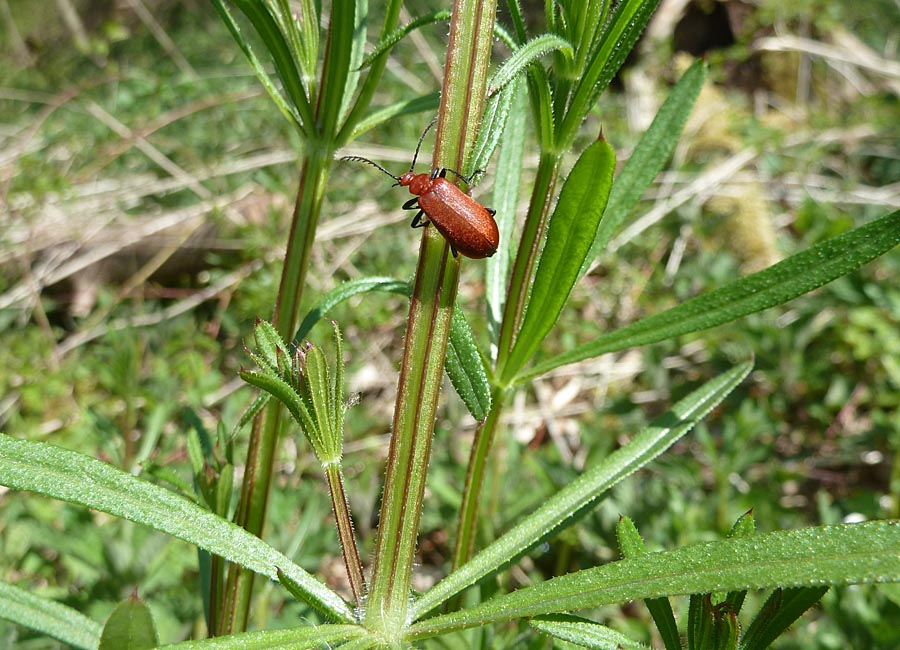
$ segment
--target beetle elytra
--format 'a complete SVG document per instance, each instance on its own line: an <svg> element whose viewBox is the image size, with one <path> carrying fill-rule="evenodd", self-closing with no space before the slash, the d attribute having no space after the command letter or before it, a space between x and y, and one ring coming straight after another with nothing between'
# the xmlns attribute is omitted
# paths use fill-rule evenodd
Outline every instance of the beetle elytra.
<svg viewBox="0 0 900 650"><path fill-rule="evenodd" d="M430 221L449 243L454 256L458 253L470 258L479 259L492 256L499 246L499 231L494 218L495 210L485 207L445 178L448 171L468 184L484 170L477 170L467 177L454 170L446 168L435 168L429 173L414 173L415 163L423 140L434 121L424 131L418 143L409 172L396 177L374 161L358 156L345 156L341 160L361 161L374 166L395 180L397 185L406 186L414 197L402 205L404 210L418 210L410 226L414 228L427 226Z"/></svg>

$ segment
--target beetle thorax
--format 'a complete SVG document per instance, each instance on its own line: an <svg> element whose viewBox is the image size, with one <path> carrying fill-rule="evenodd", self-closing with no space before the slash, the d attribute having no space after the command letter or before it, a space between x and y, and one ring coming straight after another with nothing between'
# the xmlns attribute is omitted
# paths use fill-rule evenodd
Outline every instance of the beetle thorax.
<svg viewBox="0 0 900 650"><path fill-rule="evenodd" d="M411 194L416 195L421 195L427 192L432 181L430 175L425 173L417 174L411 171L400 176L399 183L402 186L408 186Z"/></svg>

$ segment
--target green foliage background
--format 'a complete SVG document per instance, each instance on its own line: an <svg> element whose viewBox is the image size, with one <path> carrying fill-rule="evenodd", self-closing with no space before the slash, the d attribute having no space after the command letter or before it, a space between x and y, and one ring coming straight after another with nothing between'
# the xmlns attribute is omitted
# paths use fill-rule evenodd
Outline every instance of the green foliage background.
<svg viewBox="0 0 900 650"><path fill-rule="evenodd" d="M198 194L186 187L164 188L168 175L140 149L144 140L196 177L212 198L249 195L229 204L247 219L237 223L226 209L211 210L207 220L217 226L216 247L203 254L206 269L149 282L121 296L127 274L100 285L90 314L77 317L66 307L71 288L30 295L0 309L0 428L4 431L89 453L125 468L171 466L187 481L186 432L233 425L253 395L235 379L256 317L269 318L296 177L290 161L231 171L228 166L257 159L289 160L300 144L268 101L210 4L199 2L145 2L176 50L168 50L135 13L96 2L81 11L88 39L80 42L57 16L49 20L20 0L5 0L24 48L6 22L0 42L0 295L27 284L46 254L33 254L53 232L50 217L81 223L82 247L99 220L81 201L90 192L106 191L104 209L119 224L196 205ZM721 537L741 513L753 508L759 531L900 516L900 288L900 256L894 251L856 273L786 306L701 335L640 349L523 392L488 491L493 515L484 530L502 531L574 477L591 457L601 457L698 382L753 352L756 370L723 409L635 479L619 485L577 532L569 531L507 578L512 585L615 558L614 524L621 513L635 519L651 550ZM868 70L864 87L817 57L808 58L808 83L798 87L797 53L758 53L739 38L737 45L708 53L716 95L700 98L719 108L719 122L704 122L689 134L657 189L662 196L748 146L760 152L754 162L712 194L739 198L748 186L770 189L763 216L691 200L612 254L577 287L561 336L547 343L564 349L586 339L586 324L623 324L725 283L757 260L738 251L790 254L899 205L900 168L897 95L885 78ZM0 576L102 620L134 588L152 607L163 642L186 638L201 626L196 551L187 545L121 521L42 499L0 494ZM331 314L345 332L350 387L361 399L347 416L345 467L364 558L371 549L405 305L399 297L379 295L339 307ZM369 275L409 276L418 239L407 231L397 195L373 175L338 165L332 177L307 304L339 281ZM319 466L297 435L281 451L278 488L273 495L268 540L337 585L343 574ZM783 648L891 648L899 646L900 589L891 585L835 590L777 646ZM780 30L831 43L850 33L878 54L887 47L898 9L894 3L809 0L797 3L765 2L743 32L755 38ZM455 517L473 423L450 389L438 423L420 551L422 575L443 575L449 551L445 528ZM438 88L444 32L432 28L397 49L382 90L394 101ZM634 98L620 89L597 106L595 119L617 151L626 151L637 139L626 118ZM428 115L392 124L364 138L401 169ZM256 628L293 624L310 613L268 584L253 617ZM648 614L640 607L622 607L600 613L614 627L649 642ZM170 316L163 310L235 273L243 277L189 311ZM0 646L18 650L58 647L0 621ZM674 76L667 50L640 55L632 68L657 79ZM460 298L469 311L480 311L481 268L466 263ZM775 249L740 245L763 231L770 226ZM99 327L98 337L69 347L74 335ZM100 119L97 106L131 131L125 134ZM328 329L319 325L312 337L327 342ZM410 15L439 7L416 2ZM499 648L516 632L498 631ZM798 145L790 140L799 131L810 135ZM151 326L124 326L146 317Z"/></svg>

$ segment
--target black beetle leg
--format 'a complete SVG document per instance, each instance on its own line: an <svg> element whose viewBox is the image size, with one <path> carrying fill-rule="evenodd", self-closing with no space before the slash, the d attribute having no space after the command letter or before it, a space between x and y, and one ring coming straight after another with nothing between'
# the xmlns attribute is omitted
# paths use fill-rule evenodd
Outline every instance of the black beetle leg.
<svg viewBox="0 0 900 650"><path fill-rule="evenodd" d="M406 210L410 210L419 209L418 203L419 197L417 196L411 199L403 204L402 209Z"/></svg>
<svg viewBox="0 0 900 650"><path fill-rule="evenodd" d="M488 213L492 216L495 216L496 214L496 210L492 208L485 208Z"/></svg>
<svg viewBox="0 0 900 650"><path fill-rule="evenodd" d="M416 215L413 220L411 224L411 228L418 228L427 226L429 223L428 219L424 220L422 219L422 215L425 214L423 210L420 210Z"/></svg>
<svg viewBox="0 0 900 650"><path fill-rule="evenodd" d="M448 172L453 174L468 185L471 185L475 178L486 171L481 169L475 171L467 177L456 171L448 168L444 168L440 170L434 170L432 173L432 180L437 176L445 178Z"/></svg>

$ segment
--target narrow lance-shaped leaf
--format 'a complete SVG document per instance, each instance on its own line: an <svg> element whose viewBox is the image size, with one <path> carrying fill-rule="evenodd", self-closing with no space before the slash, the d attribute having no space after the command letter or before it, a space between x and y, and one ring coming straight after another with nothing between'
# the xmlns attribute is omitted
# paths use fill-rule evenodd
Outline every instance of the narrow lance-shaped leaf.
<svg viewBox="0 0 900 650"><path fill-rule="evenodd" d="M682 650L682 645L676 622L670 601L665 597L646 599L645 603L650 613L667 650ZM635 558L646 554L645 544L633 521L627 517L621 517L616 528L617 539L622 555L625 559Z"/></svg>
<svg viewBox="0 0 900 650"><path fill-rule="evenodd" d="M575 522L597 504L604 492L660 455L722 401L748 374L753 364L747 363L741 364L710 381L678 402L666 413L641 432L629 443L608 456L601 464L588 470L545 502L540 508L439 583L411 605L412 620L425 614L467 587L500 570L529 550Z"/></svg>
<svg viewBox="0 0 900 650"><path fill-rule="evenodd" d="M281 378L272 373L242 370L239 374L244 381L270 394L284 404L296 422L305 430L314 431L316 422L295 390Z"/></svg>
<svg viewBox="0 0 900 650"><path fill-rule="evenodd" d="M97 650L149 650L158 646L158 636L150 608L136 596L132 596L117 605L105 623Z"/></svg>
<svg viewBox="0 0 900 650"><path fill-rule="evenodd" d="M605 213L598 229L589 253L582 265L579 276L584 274L589 266L606 247L610 239L616 232L671 156L707 75L707 67L704 61L696 61L683 75L671 91L652 122L623 166L613 185Z"/></svg>
<svg viewBox="0 0 900 650"><path fill-rule="evenodd" d="M605 353L652 343L688 333L704 330L786 302L853 271L886 252L900 243L900 209L868 224L816 245L764 270L687 301L675 307L599 337L591 342L538 364L517 378L522 382L561 366L595 357Z"/></svg>
<svg viewBox="0 0 900 650"><path fill-rule="evenodd" d="M582 263L589 251L606 205L612 183L615 166L615 154L601 134L600 138L589 146L578 159L565 182L553 214L549 221L546 241L535 273L533 286L522 324L508 362L503 372L503 379L508 382L529 361L557 320L577 279Z"/></svg>
<svg viewBox="0 0 900 650"><path fill-rule="evenodd" d="M649 647L634 640L617 631L589 620L569 615L549 615L530 619L529 624L536 629L561 640L568 641L593 650L650 650Z"/></svg>
<svg viewBox="0 0 900 650"><path fill-rule="evenodd" d="M76 648L87 650L96 650L102 629L101 625L72 608L37 595L31 591L12 585L0 582L0 618L13 622L24 627L59 640Z"/></svg>
<svg viewBox="0 0 900 650"><path fill-rule="evenodd" d="M445 359L445 369L455 389L473 417L478 421L482 421L487 415L491 407L491 390L485 369L483 360L470 328L458 305L454 310L451 322L450 342Z"/></svg>
<svg viewBox="0 0 900 650"><path fill-rule="evenodd" d="M828 590L828 586L816 586L776 590L763 606L761 610L746 631L742 643L743 650L765 650L801 616L821 599Z"/></svg>
<svg viewBox="0 0 900 650"><path fill-rule="evenodd" d="M480 421L485 417L490 407L490 388L483 362L467 321L458 306L454 310L445 368L452 384L474 418ZM373 277L349 281L337 287L323 297L318 305L307 314L294 337L293 343L297 344L307 335L318 320L324 317L329 310L341 302L361 293L376 291L382 291L409 296L410 289L409 283L388 277ZM256 377L247 377L247 381L257 381Z"/></svg>
<svg viewBox="0 0 900 650"><path fill-rule="evenodd" d="M423 26L448 21L452 15L450 10L443 9L418 17L408 24L402 27L396 29L386 36L375 46L373 50L362 62L359 67L361 69L368 67L375 59L384 54L411 32Z"/></svg>
<svg viewBox="0 0 900 650"><path fill-rule="evenodd" d="M491 345L491 359L495 358L507 288L510 265L515 254L513 234L523 163L526 134L526 98L523 80L517 80L500 94L512 93L512 109L504 129L498 153L491 206L497 211L495 217L500 235L500 241L497 253L487 260L485 280L485 299L487 303L487 316Z"/></svg>
<svg viewBox="0 0 900 650"><path fill-rule="evenodd" d="M497 597L468 609L424 620L411 626L407 638L412 641L472 627L550 613L571 611L640 599L742 589L762 589L779 586L841 585L900 581L900 523L893 521L874 521L858 524L818 527L792 531L784 531L689 546L666 552L649 553L639 558L624 560L562 576Z"/></svg>
<svg viewBox="0 0 900 650"><path fill-rule="evenodd" d="M348 94L347 82L350 71L350 64L353 51L356 13L356 0L336 0L332 7L322 71L322 81L317 113L318 123L322 133L330 134L337 133L339 124L352 96Z"/></svg>
<svg viewBox="0 0 900 650"><path fill-rule="evenodd" d="M440 102L440 95L438 91L395 103L375 111L354 125L349 139L355 140L362 134L384 123L406 115L421 113L432 113L438 109Z"/></svg>
<svg viewBox="0 0 900 650"><path fill-rule="evenodd" d="M753 516L752 511L748 511L739 517L729 532L728 537L733 538L746 537L755 534L755 520ZM727 593L725 600L730 604L732 610L736 613L740 613L742 607L746 596L746 591L740 590Z"/></svg>
<svg viewBox="0 0 900 650"><path fill-rule="evenodd" d="M565 56L568 60L572 59L574 52L571 44L563 38L554 34L544 34L524 44L515 50L512 54L501 66L489 82L488 94L492 95L498 92L519 75L530 65L538 60L547 53L556 51Z"/></svg>
<svg viewBox="0 0 900 650"><path fill-rule="evenodd" d="M17 439L0 434L0 484L14 489L32 491L46 496L81 505L147 526L186 541L267 577L277 579L276 568L280 568L303 589L307 603L333 620L345 622L355 622L355 616L343 599L288 558L249 532L172 492L147 482L91 457L44 443Z"/></svg>
<svg viewBox="0 0 900 650"><path fill-rule="evenodd" d="M299 120L301 129L305 134L315 123L314 115L304 88L301 83L299 74L292 53L267 5L253 0L236 0L236 3L245 14L253 25L272 57L276 70L290 101L299 113Z"/></svg>
<svg viewBox="0 0 900 650"><path fill-rule="evenodd" d="M306 133L302 118L295 108L287 101L278 88L274 80L268 73L259 59L223 0L213 0L213 3L235 40L246 56L257 77L272 100L281 112L301 133Z"/></svg>
<svg viewBox="0 0 900 650"><path fill-rule="evenodd" d="M354 12L355 22L347 65L347 71L344 83L344 88L340 113L341 131L346 125L346 119L355 102L355 93L358 86L361 73L360 65L364 58L366 42L368 19L368 0L355 0L355 8Z"/></svg>
<svg viewBox="0 0 900 650"><path fill-rule="evenodd" d="M499 93L490 97L486 101L480 129L473 150L470 165L466 168L471 170L469 174L474 173L474 171L487 169L491 158L502 137L516 91L515 85L509 86Z"/></svg>
<svg viewBox="0 0 900 650"><path fill-rule="evenodd" d="M559 142L564 144L572 141L586 114L597 102L600 95L607 87L627 57L657 7L659 0L621 0L617 5L584 72L580 77L559 137Z"/></svg>
<svg viewBox="0 0 900 650"><path fill-rule="evenodd" d="M409 296L409 282L386 276L376 276L374 277L366 277L346 282L337 286L322 297L317 305L305 316L292 340L292 345L298 345L307 338L314 325L328 313L332 308L353 296L368 292L377 291L395 293Z"/></svg>
<svg viewBox="0 0 900 650"><path fill-rule="evenodd" d="M362 626L343 624L339 625L327 624L324 625L305 625L301 627L254 631L234 635L187 641L163 646L159 650L319 650L330 647L348 648L341 643L370 635Z"/></svg>

